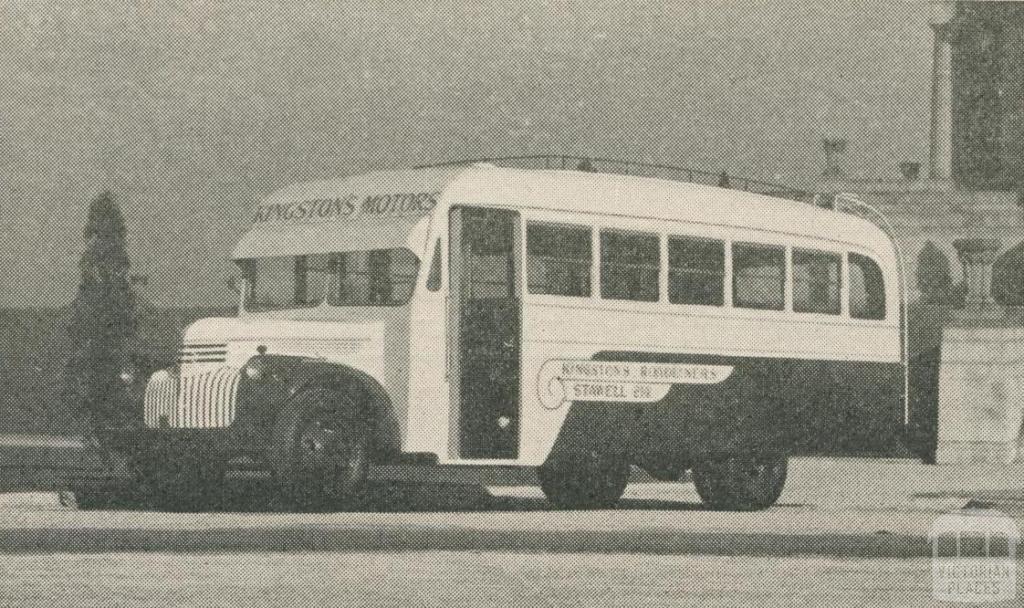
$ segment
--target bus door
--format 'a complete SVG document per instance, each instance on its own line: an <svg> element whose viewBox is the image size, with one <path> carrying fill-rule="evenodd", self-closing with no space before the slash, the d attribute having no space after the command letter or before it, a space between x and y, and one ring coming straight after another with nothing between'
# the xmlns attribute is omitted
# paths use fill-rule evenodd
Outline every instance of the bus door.
<svg viewBox="0 0 1024 608"><path fill-rule="evenodd" d="M505 210L461 207L452 210L450 221L450 253L449 350L451 383L452 424L450 437L453 457L471 459L512 459L518 456L520 416L521 285L522 281L519 213Z"/></svg>

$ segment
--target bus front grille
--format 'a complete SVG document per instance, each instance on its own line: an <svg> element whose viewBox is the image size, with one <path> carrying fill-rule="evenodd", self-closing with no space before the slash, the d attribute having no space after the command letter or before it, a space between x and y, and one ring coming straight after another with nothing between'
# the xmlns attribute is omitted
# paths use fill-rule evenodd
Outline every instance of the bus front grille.
<svg viewBox="0 0 1024 608"><path fill-rule="evenodd" d="M227 355L227 344L184 344L179 351L177 361L179 365L196 364L225 363Z"/></svg>
<svg viewBox="0 0 1024 608"><path fill-rule="evenodd" d="M168 427L176 409L179 382L177 374L162 370L153 374L148 380L144 395L144 422L147 427L152 428Z"/></svg>
<svg viewBox="0 0 1024 608"><path fill-rule="evenodd" d="M211 370L192 372L181 371L180 375L166 370L154 374L147 384L144 399L144 423L149 428L220 428L229 426L234 422L238 385L240 377L237 368L222 367Z"/></svg>

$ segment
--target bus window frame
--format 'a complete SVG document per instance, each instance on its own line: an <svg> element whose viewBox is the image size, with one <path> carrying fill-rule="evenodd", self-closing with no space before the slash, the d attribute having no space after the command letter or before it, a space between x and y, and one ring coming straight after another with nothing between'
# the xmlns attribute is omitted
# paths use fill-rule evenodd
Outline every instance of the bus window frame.
<svg viewBox="0 0 1024 608"><path fill-rule="evenodd" d="M600 231L613 231L621 233L636 233L656 236L659 240L658 256L662 260L664 251L661 244L670 225L682 227L688 224L639 216L626 218L600 213L581 213L543 207L522 207L517 209L522 212L521 230L525 232L528 222L575 227L589 228L591 236L591 292L589 297L563 296L552 294L531 294L524 285L522 293L523 301L543 304L578 305L599 310L622 310L624 306L653 311L663 310L669 303L662 297L651 301L617 300L602 299L600 292L600 282L602 277L600 259ZM659 263L659 297L663 287L661 277L665 266ZM525 266L527 262L527 250L524 238L521 262ZM720 240L727 241L726 236L717 236Z"/></svg>

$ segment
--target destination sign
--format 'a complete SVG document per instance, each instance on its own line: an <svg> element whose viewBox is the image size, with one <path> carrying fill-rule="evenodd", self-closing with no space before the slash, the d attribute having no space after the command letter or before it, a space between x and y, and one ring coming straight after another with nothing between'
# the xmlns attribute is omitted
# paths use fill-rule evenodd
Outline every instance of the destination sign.
<svg viewBox="0 0 1024 608"><path fill-rule="evenodd" d="M653 403L664 399L671 387L676 384L715 384L726 380L735 369L731 366L579 360L548 360L541 368L538 380L538 391L541 402L546 409L557 409L567 402L577 401L639 403Z"/></svg>
<svg viewBox="0 0 1024 608"><path fill-rule="evenodd" d="M324 222L363 218L374 218L416 216L424 215L436 207L441 192L420 192L418 193L401 193L361 195L350 194L345 196L317 198L299 201L264 204L257 206L253 220L255 224L294 223Z"/></svg>

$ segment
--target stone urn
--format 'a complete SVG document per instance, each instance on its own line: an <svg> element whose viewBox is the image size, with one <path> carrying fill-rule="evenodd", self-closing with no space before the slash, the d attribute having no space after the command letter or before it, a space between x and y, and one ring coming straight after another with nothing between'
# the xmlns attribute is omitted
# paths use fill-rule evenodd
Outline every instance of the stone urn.
<svg viewBox="0 0 1024 608"><path fill-rule="evenodd" d="M965 301L967 309L976 309L996 306L992 294L992 271L993 265L997 258L1001 245L1001 240L992 238L961 238L953 242L964 269L964 278L966 290Z"/></svg>

